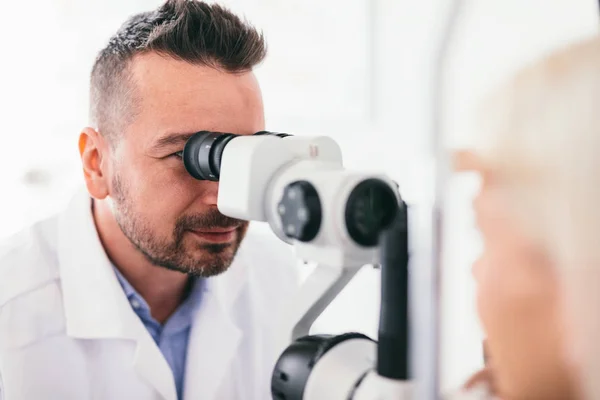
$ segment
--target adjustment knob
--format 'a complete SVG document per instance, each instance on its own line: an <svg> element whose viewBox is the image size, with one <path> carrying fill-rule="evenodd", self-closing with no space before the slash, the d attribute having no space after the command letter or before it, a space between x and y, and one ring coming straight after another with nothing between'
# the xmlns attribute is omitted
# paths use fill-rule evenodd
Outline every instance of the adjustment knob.
<svg viewBox="0 0 600 400"><path fill-rule="evenodd" d="M338 335L318 335L306 336L296 339L280 356L274 368L271 380L271 392L273 400L297 400L318 398L319 399L335 399L348 398L350 392L362 378L373 367L376 346L376 342L363 334L351 332ZM323 387L329 387L333 385L339 385L326 391L329 393L339 394L331 397L321 393ZM313 374L315 366L323 361L318 373ZM316 397L315 392L322 395Z"/></svg>
<svg viewBox="0 0 600 400"><path fill-rule="evenodd" d="M312 240L318 235L322 220L322 211L320 199L316 190L312 184L306 181L297 181L287 185L284 190L283 196L281 200L278 204L278 211L284 232L286 236L300 241L307 242Z"/></svg>

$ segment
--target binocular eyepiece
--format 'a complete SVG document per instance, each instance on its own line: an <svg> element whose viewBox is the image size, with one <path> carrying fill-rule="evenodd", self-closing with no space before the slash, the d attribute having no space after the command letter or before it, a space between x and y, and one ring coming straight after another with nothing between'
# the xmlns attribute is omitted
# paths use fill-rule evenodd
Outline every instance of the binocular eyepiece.
<svg viewBox="0 0 600 400"><path fill-rule="evenodd" d="M185 145L182 156L185 167L189 174L198 180L219 182L219 209L226 215L243 220L270 220L281 229L281 235L300 241L311 242L321 231L329 229L328 225L342 223L352 241L362 246L373 247L378 241L380 232L388 226L395 216L398 206L397 194L389 182L371 174L358 174L344 169L341 162L341 156L335 143L325 138L310 138L306 140L295 136L291 142L278 142L278 139L293 135L263 131L250 135L203 131L194 134ZM258 138L241 142L229 147L230 154L225 159L226 163L240 163L240 166L222 165L225 150L231 142L243 136L249 139L255 136L274 136L275 142L266 143ZM307 161L319 155L320 164L315 164L315 168L306 168L306 163L297 168L294 160L303 159L302 154ZM343 210L340 216L343 222L330 218L332 210ZM277 152L277 143L288 152Z"/></svg>
<svg viewBox="0 0 600 400"><path fill-rule="evenodd" d="M200 131L193 135L187 142L184 148L182 158L186 169L190 175L199 180L219 181L222 157L227 144L232 140L240 136L246 136L230 133L226 133L206 131ZM254 136L261 135L269 135L283 138L292 135L281 133L276 133L265 131L261 131L254 134Z"/></svg>

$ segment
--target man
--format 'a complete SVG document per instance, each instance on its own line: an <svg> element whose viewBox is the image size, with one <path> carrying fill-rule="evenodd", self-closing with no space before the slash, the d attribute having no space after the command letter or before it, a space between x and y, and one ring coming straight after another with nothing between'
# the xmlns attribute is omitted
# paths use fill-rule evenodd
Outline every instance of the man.
<svg viewBox="0 0 600 400"><path fill-rule="evenodd" d="M262 35L224 8L196 1L170 0L155 11L138 14L127 21L98 56L91 74L91 126L80 132L79 147L87 192L75 198L64 213L37 224L0 245L0 390L8 400L163 399L268 399L271 370L281 349L275 347L279 304L291 295L295 284L293 255L283 243L248 230L248 223L223 216L216 210L218 183L194 180L186 171L180 157L184 144L193 133L203 130L249 134L265 129L260 89L251 69L265 58L265 46Z"/></svg>

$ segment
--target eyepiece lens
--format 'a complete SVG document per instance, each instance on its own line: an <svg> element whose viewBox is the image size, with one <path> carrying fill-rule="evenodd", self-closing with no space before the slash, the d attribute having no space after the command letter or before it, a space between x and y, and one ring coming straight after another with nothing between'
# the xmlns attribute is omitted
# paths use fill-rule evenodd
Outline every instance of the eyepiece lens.
<svg viewBox="0 0 600 400"><path fill-rule="evenodd" d="M201 131L191 137L187 142L184 148L183 155L184 166L190 175L199 180L219 181L220 169L223 152L227 143L239 135L228 133Z"/></svg>
<svg viewBox="0 0 600 400"><path fill-rule="evenodd" d="M221 134L215 141L210 152L210 157L209 162L212 175L216 177L217 181L220 177L221 165L223 154L227 144L233 139L238 136L234 134Z"/></svg>
<svg viewBox="0 0 600 400"><path fill-rule="evenodd" d="M183 155L183 159L186 170L195 178L199 180L203 180L218 181L220 178L221 164L224 151L228 143L233 139L239 135L230 133L226 133L206 131L200 131L195 134L189 139L184 148ZM255 132L255 135L264 135L275 136L282 138L292 135L281 133L276 133L265 131Z"/></svg>

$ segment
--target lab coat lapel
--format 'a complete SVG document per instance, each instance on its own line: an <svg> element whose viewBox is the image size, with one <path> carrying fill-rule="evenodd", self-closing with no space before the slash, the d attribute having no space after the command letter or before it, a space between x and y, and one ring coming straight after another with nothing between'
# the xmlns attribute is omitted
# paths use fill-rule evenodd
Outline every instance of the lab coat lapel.
<svg viewBox="0 0 600 400"><path fill-rule="evenodd" d="M163 400L176 400L176 392L173 375L168 364L150 335L131 307L120 285L98 236L92 214L90 196L83 192L75 197L59 220L59 229L58 252L67 333L70 337L82 339L121 339L131 341L134 369L147 384L161 394Z"/></svg>
<svg viewBox="0 0 600 400"><path fill-rule="evenodd" d="M168 400L177 400L177 396L173 374L168 364L151 336L147 333L140 335L137 341L137 346L134 359L134 367L136 371L144 380L149 386L153 387L161 394L163 399Z"/></svg>
<svg viewBox="0 0 600 400"><path fill-rule="evenodd" d="M202 303L194 319L191 331L188 347L184 395L184 400L222 400L220 389L229 377L227 384L233 391L238 384L231 369L243 336L243 332L237 324L234 317L234 307L248 280L248 264L241 248L236 258L227 272L217 277L209 278L205 287Z"/></svg>
<svg viewBox="0 0 600 400"><path fill-rule="evenodd" d="M66 321L67 334L72 337L86 339L112 338L131 339L138 338L137 326L131 315L132 311L115 275L110 262L101 243L93 220L91 199L87 193L78 193L59 219L58 246L58 257Z"/></svg>

